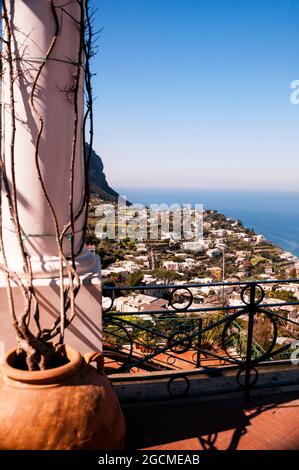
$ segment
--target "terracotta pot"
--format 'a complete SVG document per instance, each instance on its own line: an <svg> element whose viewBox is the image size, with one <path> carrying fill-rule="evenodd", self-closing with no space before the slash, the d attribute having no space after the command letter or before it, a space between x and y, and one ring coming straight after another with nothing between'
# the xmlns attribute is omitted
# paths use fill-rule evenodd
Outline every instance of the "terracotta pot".
<svg viewBox="0 0 299 470"><path fill-rule="evenodd" d="M114 391L106 376L87 363L78 352L69 347L65 347L69 361L66 365L49 370L32 372L19 370L14 368L16 351L12 350L6 355L1 375L0 390L0 449L13 450L39 450L83 450L91 449L98 450L123 448L125 431L124 420L118 400ZM92 361L97 360L98 356L91 354L87 360Z"/></svg>

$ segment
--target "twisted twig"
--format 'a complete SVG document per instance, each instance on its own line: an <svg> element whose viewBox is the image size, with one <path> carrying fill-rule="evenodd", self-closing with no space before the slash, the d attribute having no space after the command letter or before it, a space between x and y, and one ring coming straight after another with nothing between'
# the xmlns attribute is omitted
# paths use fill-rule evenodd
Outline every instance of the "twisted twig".
<svg viewBox="0 0 299 470"><path fill-rule="evenodd" d="M39 182L52 217L59 260L60 298L60 316L55 320L50 328L41 328L39 314L38 303L34 288L31 261L24 248L21 225L19 220L15 174L15 154L16 121L14 95L14 81L19 77L20 71L15 76L12 49L12 30L7 5L3 0L3 16L6 34L6 38L2 40L6 47L6 55L3 59L8 63L8 73L10 81L10 98L12 125L10 153L12 180L11 188L8 181L4 158L1 157L3 183L14 225L15 232L23 259L27 278L26 286L16 273L11 272L7 264L3 242L2 229L0 231L0 248L2 252L3 262L0 266L6 277L9 306L19 339L19 347L27 354L27 364L30 369L43 368L47 367L47 361L52 352L45 342L51 340L59 333L61 344L64 338L64 330L71 322L75 315L75 300L81 284L80 277L76 271L74 245L75 223L85 209L84 219L85 225L89 197L88 182L88 167L90 159L93 133L91 76L89 62L92 55L92 37L91 18L88 0L76 0L80 8L80 17L79 21L67 12L66 8L69 2L59 7L55 5L53 0L48 0L54 23L54 33L46 54L39 66L33 80L30 96L30 105L39 123L35 144L34 158ZM37 86L43 70L49 60L60 60L50 56L55 48L60 30L60 24L57 12L58 8L76 23L79 31L78 59L76 65L76 72L72 90L74 101L74 113L73 136L70 163L70 180L69 221L60 231L58 221L53 204L47 191L40 167L40 144L44 129L44 123L43 118L35 103ZM89 117L90 123L90 144L88 157L84 146L85 186L82 203L75 215L73 207L74 191L75 163L78 143L79 121L79 105L78 105L83 53L85 54L85 84L87 92L87 108L83 121L84 129L83 134L85 138L85 127ZM11 282L15 283L22 290L24 298L24 311L18 320L16 315L12 292ZM63 252L63 244L66 233L70 230L71 239L71 250L70 261L66 258ZM38 330L37 336L33 335L29 329L30 312L34 304L34 320ZM65 269L68 277L68 286L65 287L63 281ZM78 252L80 252L84 242L83 238Z"/></svg>

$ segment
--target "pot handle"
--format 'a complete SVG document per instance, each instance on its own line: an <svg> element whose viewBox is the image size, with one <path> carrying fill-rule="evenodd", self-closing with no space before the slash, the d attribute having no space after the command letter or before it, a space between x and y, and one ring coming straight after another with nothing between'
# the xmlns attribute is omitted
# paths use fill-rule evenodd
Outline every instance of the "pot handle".
<svg viewBox="0 0 299 470"><path fill-rule="evenodd" d="M84 359L87 364L92 364L90 363L95 362L97 371L102 375L106 375L104 373L104 359L103 354L98 351L92 351L84 354Z"/></svg>

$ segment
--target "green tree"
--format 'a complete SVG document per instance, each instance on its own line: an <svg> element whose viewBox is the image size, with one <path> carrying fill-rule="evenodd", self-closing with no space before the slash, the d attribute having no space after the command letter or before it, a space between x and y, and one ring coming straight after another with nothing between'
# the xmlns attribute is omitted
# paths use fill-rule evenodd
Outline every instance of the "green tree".
<svg viewBox="0 0 299 470"><path fill-rule="evenodd" d="M178 277L177 273L174 271L169 271L165 269L157 269L153 271L153 275L158 278L162 280L166 283L171 283L175 281Z"/></svg>
<svg viewBox="0 0 299 470"><path fill-rule="evenodd" d="M294 267L290 270L289 275L289 277L292 279L296 279L297 277L297 271L295 267Z"/></svg>
<svg viewBox="0 0 299 470"><path fill-rule="evenodd" d="M276 289L278 290L273 290L267 293L266 296L269 298L273 298L281 300L288 302L295 302L298 300L296 296L293 293L283 289Z"/></svg>
<svg viewBox="0 0 299 470"><path fill-rule="evenodd" d="M143 271L137 271L130 274L129 275L126 281L126 283L130 286L138 286L142 284L144 275Z"/></svg>
<svg viewBox="0 0 299 470"><path fill-rule="evenodd" d="M279 280L283 280L287 279L286 271L283 269L279 271L277 275L277 279Z"/></svg>

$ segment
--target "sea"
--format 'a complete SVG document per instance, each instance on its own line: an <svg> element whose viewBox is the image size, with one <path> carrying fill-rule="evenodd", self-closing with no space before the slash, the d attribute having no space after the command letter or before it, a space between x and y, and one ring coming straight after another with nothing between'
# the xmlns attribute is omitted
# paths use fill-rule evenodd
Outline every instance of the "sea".
<svg viewBox="0 0 299 470"><path fill-rule="evenodd" d="M117 188L120 194L126 197L128 201L145 205L158 204L203 204L203 209L214 209L228 217L241 220L246 227L254 229L256 233L264 235L268 240L275 244L299 257L299 192L278 191L276 192L265 191L229 190L214 190L204 189L200 190L164 189L150 188L152 189L122 188Z"/></svg>

